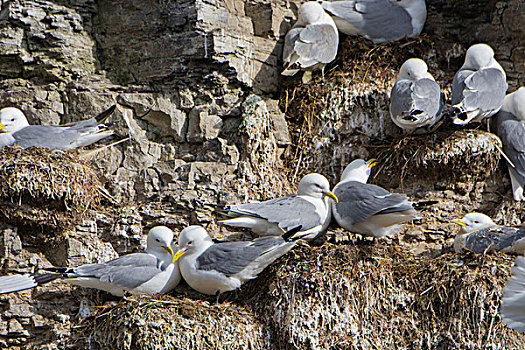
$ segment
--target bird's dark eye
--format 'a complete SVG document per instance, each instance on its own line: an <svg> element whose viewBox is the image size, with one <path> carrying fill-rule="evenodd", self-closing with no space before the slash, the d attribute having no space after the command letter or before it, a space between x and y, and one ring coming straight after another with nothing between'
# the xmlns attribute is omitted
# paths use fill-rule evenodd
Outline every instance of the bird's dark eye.
<svg viewBox="0 0 525 350"><path fill-rule="evenodd" d="M187 241L187 245L192 245L193 241L189 241L188 243Z"/></svg>
<svg viewBox="0 0 525 350"><path fill-rule="evenodd" d="M476 220L476 221L473 222L477 224L480 222Z"/></svg>
<svg viewBox="0 0 525 350"><path fill-rule="evenodd" d="M15 121L14 117L12 120L11 118L11 122L14 122Z"/></svg>
<svg viewBox="0 0 525 350"><path fill-rule="evenodd" d="M158 239L156 239L156 242L160 242L160 240Z"/></svg>

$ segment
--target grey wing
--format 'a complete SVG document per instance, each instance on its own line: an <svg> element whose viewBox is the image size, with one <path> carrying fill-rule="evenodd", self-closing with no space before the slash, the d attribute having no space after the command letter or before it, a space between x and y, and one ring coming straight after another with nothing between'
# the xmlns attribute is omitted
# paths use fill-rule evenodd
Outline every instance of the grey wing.
<svg viewBox="0 0 525 350"><path fill-rule="evenodd" d="M323 1L322 5L325 10L331 14L347 21L359 30L363 35L376 43L392 40L396 40L412 33L413 29L410 15L404 8L388 0L359 0L355 1Z"/></svg>
<svg viewBox="0 0 525 350"><path fill-rule="evenodd" d="M295 44L295 50L299 56L301 56L304 60L308 59L309 60L315 61L315 63L329 63L334 60L337 54L338 44L339 39L337 30L332 25L326 24L312 24L305 27L299 34L299 39Z"/></svg>
<svg viewBox="0 0 525 350"><path fill-rule="evenodd" d="M465 239L465 248L476 253L482 253L488 250L489 251L494 250L499 251L512 245L517 241L525 236L525 230L519 230L515 228L500 226L496 226L479 230L472 233Z"/></svg>
<svg viewBox="0 0 525 350"><path fill-rule="evenodd" d="M508 280L503 292L503 297L501 311L501 315L504 322L511 328L520 332L525 332L525 257L516 257L516 265L513 269L513 276Z"/></svg>
<svg viewBox="0 0 525 350"><path fill-rule="evenodd" d="M109 261L105 263L84 265L74 269L68 275L69 278L82 277L90 277L97 278L101 281L132 289L148 281L155 276L163 271L167 266L163 265L162 262L152 255L145 253L133 253Z"/></svg>
<svg viewBox="0 0 525 350"><path fill-rule="evenodd" d="M76 131L58 126L46 126L37 125L33 126L28 126L12 134L18 145L25 148L34 146L38 146L53 149L60 149L65 150L70 149L70 145L77 139L80 137L80 134Z"/></svg>
<svg viewBox="0 0 525 350"><path fill-rule="evenodd" d="M407 196L402 194L391 193L381 187L369 184L365 184L354 181L349 181L336 186L333 193L338 197L339 201L335 204L335 208L340 216L355 224L362 222L369 218L370 216L378 214L384 214L408 210L413 208L409 202Z"/></svg>
<svg viewBox="0 0 525 350"><path fill-rule="evenodd" d="M303 27L295 27L288 31L288 32L285 37L283 49L283 60L286 64L290 63L293 59L293 54L295 53L295 49L294 47L295 43L299 38L300 33L303 29Z"/></svg>
<svg viewBox="0 0 525 350"><path fill-rule="evenodd" d="M394 117L401 117L410 114L414 107L414 101L412 95L413 83L409 80L404 79L397 81L392 89L391 94L391 98L390 111Z"/></svg>
<svg viewBox="0 0 525 350"><path fill-rule="evenodd" d="M506 79L504 75L499 69L493 68L489 68L485 69L482 69L467 77L464 82L465 88L463 91L463 95L462 104L467 111L479 109L481 111L496 111L501 108L507 89Z"/></svg>
<svg viewBox="0 0 525 350"><path fill-rule="evenodd" d="M460 69L456 74L453 80L452 95L451 101L453 106L459 103L463 100L463 92L465 88L465 79L476 72L471 70L465 69Z"/></svg>
<svg viewBox="0 0 525 350"><path fill-rule="evenodd" d="M252 262L269 251L286 242L280 237L262 237L250 242L238 242L220 243L212 245L202 254L197 258L198 269L207 271L214 270L228 276L234 275L242 271Z"/></svg>
<svg viewBox="0 0 525 350"><path fill-rule="evenodd" d="M239 215L243 215L256 217L268 220L269 222L276 223L282 228L287 230L302 225L302 232L322 224L320 215L316 211L315 205L308 201L296 195L290 195L290 196L278 198L263 202L251 203L236 205L227 208L233 213Z"/></svg>
<svg viewBox="0 0 525 350"><path fill-rule="evenodd" d="M412 95L414 101L415 109L430 117L435 115L440 112L441 106L441 91L439 86L436 82L431 79L423 78L425 79L420 79L415 82Z"/></svg>
<svg viewBox="0 0 525 350"><path fill-rule="evenodd" d="M500 111L498 115L498 135L502 141L503 145L503 149L505 153L516 167L509 165L509 169L517 180L518 180L521 186L525 186L525 125L514 117L510 112Z"/></svg>

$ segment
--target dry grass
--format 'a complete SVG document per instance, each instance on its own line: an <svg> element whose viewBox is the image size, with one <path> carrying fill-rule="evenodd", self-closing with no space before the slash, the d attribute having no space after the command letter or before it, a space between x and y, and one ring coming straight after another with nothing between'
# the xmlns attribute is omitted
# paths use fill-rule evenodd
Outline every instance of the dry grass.
<svg viewBox="0 0 525 350"><path fill-rule="evenodd" d="M95 172L83 161L70 153L53 152L47 149L34 147L26 149L18 147L5 147L0 150L0 214L4 220L11 223L32 226L37 225L49 229L65 228L79 221L90 207L99 203L98 189L101 185Z"/></svg>

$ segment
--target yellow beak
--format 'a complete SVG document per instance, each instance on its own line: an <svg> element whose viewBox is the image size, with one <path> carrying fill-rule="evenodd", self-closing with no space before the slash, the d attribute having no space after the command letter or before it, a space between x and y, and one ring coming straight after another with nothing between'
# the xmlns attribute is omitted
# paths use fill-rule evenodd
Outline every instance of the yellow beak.
<svg viewBox="0 0 525 350"><path fill-rule="evenodd" d="M336 195L333 192L329 191L327 192L323 192L323 195L333 200L337 203L338 203L338 199Z"/></svg>
<svg viewBox="0 0 525 350"><path fill-rule="evenodd" d="M188 248L182 248L184 249L179 249L174 255L172 261L172 262L176 262L180 257L186 253L187 249Z"/></svg>
<svg viewBox="0 0 525 350"><path fill-rule="evenodd" d="M378 164L377 160L373 158L371 159L370 159L367 161L365 162L367 163L369 168L371 168Z"/></svg>
<svg viewBox="0 0 525 350"><path fill-rule="evenodd" d="M4 129L6 126L7 125L1 124L0 125L0 130Z"/></svg>
<svg viewBox="0 0 525 350"><path fill-rule="evenodd" d="M172 246L164 246L161 248L165 249L172 257L174 254L174 253L171 247Z"/></svg>
<svg viewBox="0 0 525 350"><path fill-rule="evenodd" d="M465 227L467 225L463 220L459 219L455 219L450 222L452 222L457 224L463 227Z"/></svg>

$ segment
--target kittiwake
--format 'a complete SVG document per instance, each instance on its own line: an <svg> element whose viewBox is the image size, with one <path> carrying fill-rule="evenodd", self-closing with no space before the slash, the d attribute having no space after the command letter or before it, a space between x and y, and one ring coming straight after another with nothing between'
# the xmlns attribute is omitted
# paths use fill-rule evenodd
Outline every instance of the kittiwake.
<svg viewBox="0 0 525 350"><path fill-rule="evenodd" d="M296 236L306 239L313 239L326 230L331 220L331 211L330 200L337 201L337 197L331 192L328 180L322 174L312 173L303 177L299 183L297 195L290 195L262 202L257 202L226 206L227 214L234 217L219 222L230 226L250 228L255 233L261 235L275 235L279 236L297 226L302 227Z"/></svg>
<svg viewBox="0 0 525 350"><path fill-rule="evenodd" d="M512 253L521 254L525 253L525 229L519 228L500 226L494 223L492 219L486 215L481 213L469 213L461 219L452 220L461 226L461 230L456 236L454 242L454 250L458 253L465 251L470 251L476 253L481 253L499 251L506 253Z"/></svg>
<svg viewBox="0 0 525 350"><path fill-rule="evenodd" d="M288 32L285 37L283 52L284 69L281 74L288 76L294 75L300 70L307 70L324 69L324 66L334 60L337 54L339 39L337 28L333 20L316 1L305 2L299 9L298 20ZM309 73L302 78L305 83L309 80Z"/></svg>
<svg viewBox="0 0 525 350"><path fill-rule="evenodd" d="M105 291L117 296L123 296L127 294L146 294L150 295L167 293L177 286L181 278L178 263L173 263L173 231L164 226L158 226L151 229L147 238L147 246L144 252L129 254L103 263L83 265L75 268L49 268L43 269L54 273L43 273L5 276L0 277L0 294L9 293L29 289L60 278L73 285L89 288L93 288Z"/></svg>
<svg viewBox="0 0 525 350"><path fill-rule="evenodd" d="M67 124L59 125L29 125L29 124L23 112L17 108L11 107L4 108L0 110L0 147L16 144L24 148L36 146L59 150L70 150L89 145L109 136L113 135L113 131L107 128L115 123L104 123L108 116L112 114L116 107L114 105L97 116L89 119Z"/></svg>
<svg viewBox="0 0 525 350"><path fill-rule="evenodd" d="M497 116L497 133L502 142L505 154L513 164L507 164L510 176L512 186L513 196L516 201L523 201L525 198L523 191L525 184L525 88L521 86L518 90L506 96L504 100L503 106Z"/></svg>
<svg viewBox="0 0 525 350"><path fill-rule="evenodd" d="M332 17L338 29L345 34L362 36L370 40L375 44L384 42L397 40L405 37L412 37L417 36L421 33L425 23L427 15L426 5L424 0L335 0L333 1L318 1L322 6Z"/></svg>
<svg viewBox="0 0 525 350"><path fill-rule="evenodd" d="M454 124L462 125L472 122L481 122L483 119L488 118L498 112L502 105L507 90L506 75L504 70L494 57L494 51L489 45L483 44L477 44L470 47L467 51L464 64L456 74L453 81L452 94L452 106L447 112L453 120Z"/></svg>
<svg viewBox="0 0 525 350"><path fill-rule="evenodd" d="M337 203L332 203L333 215L339 225L348 231L374 237L382 237L396 233L401 228L402 224L410 221L418 217L417 208L436 203L435 201L410 202L407 196L403 194L391 193L383 188L372 184L366 184L371 173L371 168L378 163L373 159L367 160L357 159L350 163L345 169L339 183L335 186L333 191L339 200Z"/></svg>
<svg viewBox="0 0 525 350"><path fill-rule="evenodd" d="M525 332L525 257L520 256L516 258L516 265L512 270L513 276L509 278L503 291L503 295L500 314L503 321L508 327L522 333Z"/></svg>
<svg viewBox="0 0 525 350"><path fill-rule="evenodd" d="M174 260L178 259L181 272L184 279L192 288L201 293L209 295L216 295L239 288L242 284L248 280L256 278L261 271L273 262L285 254L294 247L295 242L288 242L286 234L281 237L261 237L251 241L245 241L218 243L214 243L206 230L200 226L189 226L180 233L179 238L178 250L174 256Z"/></svg>
<svg viewBox="0 0 525 350"><path fill-rule="evenodd" d="M428 129L438 122L441 117L441 111L443 104L440 87L429 72L426 64L423 60L416 58L412 58L404 62L401 67L398 78L391 92L390 112L393 122L406 132L411 133L422 128Z"/></svg>

